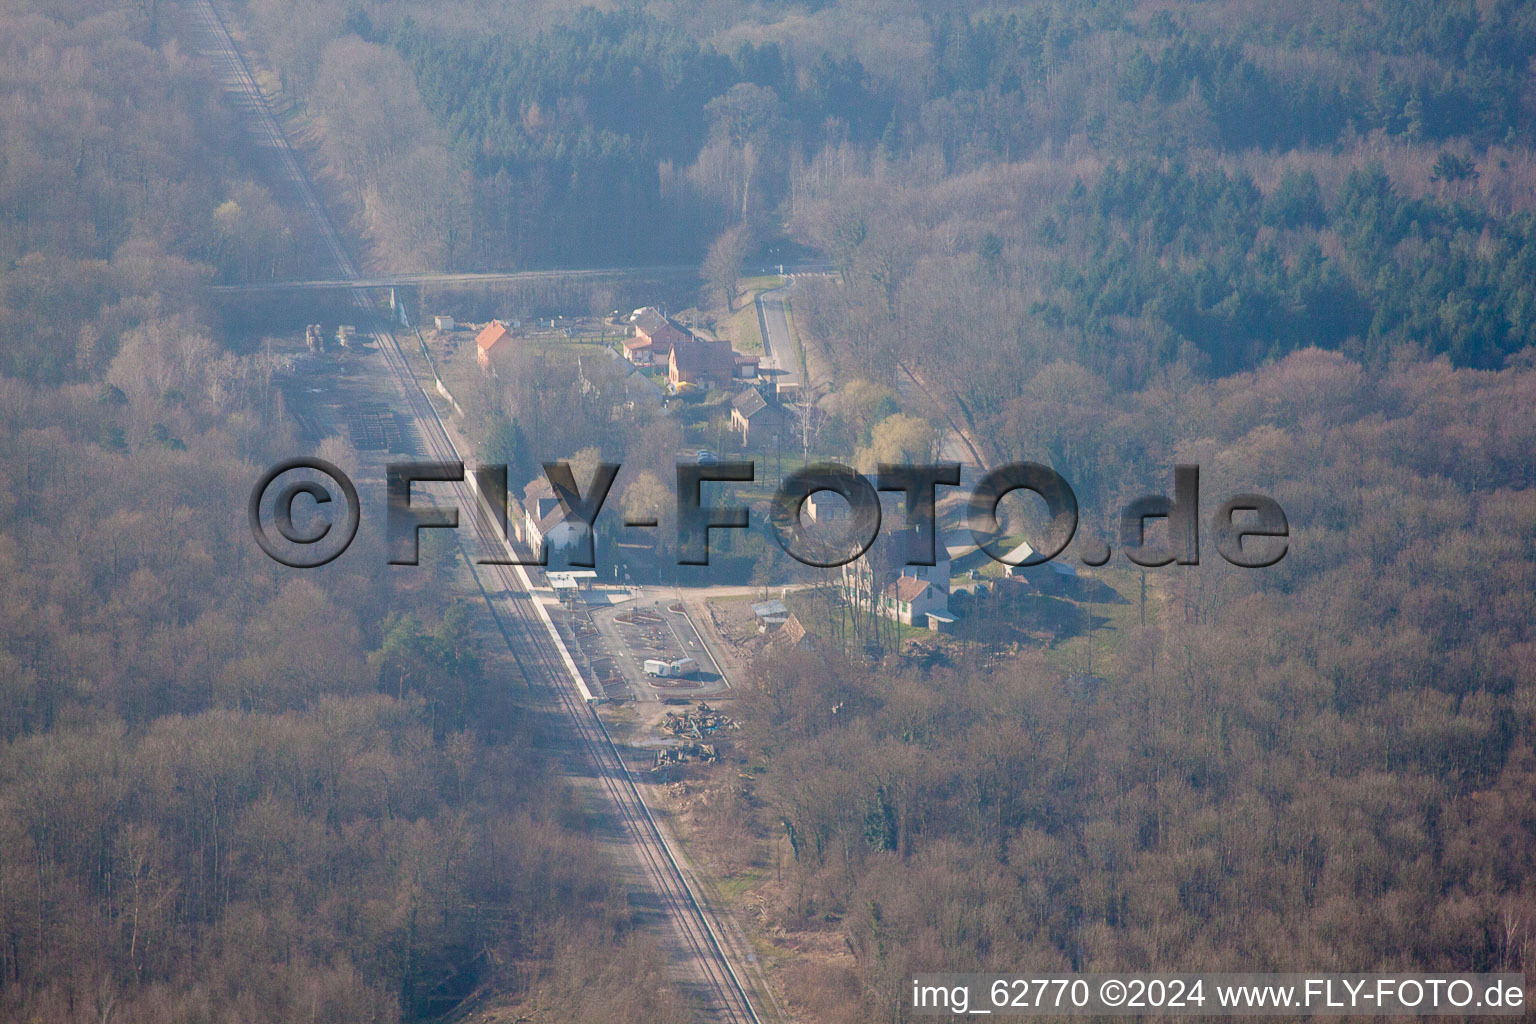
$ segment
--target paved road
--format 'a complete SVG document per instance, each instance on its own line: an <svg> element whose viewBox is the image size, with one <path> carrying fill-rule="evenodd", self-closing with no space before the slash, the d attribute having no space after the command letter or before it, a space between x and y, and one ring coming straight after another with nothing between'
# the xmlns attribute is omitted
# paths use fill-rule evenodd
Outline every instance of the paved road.
<svg viewBox="0 0 1536 1024"><path fill-rule="evenodd" d="M660 588L636 588L633 598L623 603L591 608L591 619L597 631L596 645L622 675L631 694L639 701L655 701L673 697L698 698L713 697L730 688L729 680L682 607L679 591ZM671 660L691 656L700 666L692 677L679 680L654 679L645 675L643 665L647 659Z"/></svg>
<svg viewBox="0 0 1536 1024"><path fill-rule="evenodd" d="M803 386L804 382L798 351L793 340L787 314L787 295L794 282L792 278L790 282L777 288L760 293L755 301L763 340L764 352L761 368L775 372L777 381Z"/></svg>
<svg viewBox="0 0 1536 1024"><path fill-rule="evenodd" d="M522 566L480 566L466 559L487 601L500 633L533 693L560 713L599 781L613 818L622 825L631 852L646 874L656 906L672 927L707 1020L751 1024L759 1020L735 967L722 945L720 924L695 893L599 717L580 699L581 675L543 605L532 594L534 585ZM310 225L319 233L342 281L362 279L328 215L298 164L244 60L210 0L195 0L184 7L196 20L208 58L263 152L273 158L284 189L291 191ZM446 428L409 370L395 336L383 329L372 332L377 371L396 385L402 406L413 418L429 457L461 462ZM478 497L463 483L453 488L460 508L472 508ZM353 290L363 324L372 319L365 289Z"/></svg>

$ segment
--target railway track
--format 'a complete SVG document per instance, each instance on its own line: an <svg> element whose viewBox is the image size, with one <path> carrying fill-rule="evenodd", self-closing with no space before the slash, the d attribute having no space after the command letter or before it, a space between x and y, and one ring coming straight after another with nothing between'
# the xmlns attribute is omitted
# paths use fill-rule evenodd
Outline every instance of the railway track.
<svg viewBox="0 0 1536 1024"><path fill-rule="evenodd" d="M576 695L580 674L547 612L533 595L534 583L521 565L477 565L466 553L466 561L486 599L502 637L531 690L562 712L580 747L596 770L605 796L622 827L664 915L668 918L690 960L706 1019L737 1024L760 1024L755 1008L722 943L717 921L689 884L610 735L593 709ZM263 150L269 150L294 197L317 230L342 280L360 282L362 277L271 112L267 102L211 0L192 0L183 8L191 11L206 39L207 56ZM381 328L369 331L386 370L415 421L428 458L443 461L463 461L449 433L409 367L394 333ZM453 486L459 508L473 510L480 499L467 482ZM365 324L374 319L363 285L348 284ZM480 536L481 543L511 546L499 533ZM468 516L478 531L484 528L479 515Z"/></svg>

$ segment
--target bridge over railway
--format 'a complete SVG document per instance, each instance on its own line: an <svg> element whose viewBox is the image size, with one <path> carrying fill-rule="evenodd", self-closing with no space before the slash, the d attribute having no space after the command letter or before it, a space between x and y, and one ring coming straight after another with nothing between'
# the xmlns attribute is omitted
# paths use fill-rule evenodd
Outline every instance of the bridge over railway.
<svg viewBox="0 0 1536 1024"><path fill-rule="evenodd" d="M545 281L620 279L659 279L698 276L698 266L669 265L668 266L553 269L495 272L448 272L363 276L353 279L292 280L210 285L210 291L221 293L250 293L284 291L303 291L517 283Z"/></svg>

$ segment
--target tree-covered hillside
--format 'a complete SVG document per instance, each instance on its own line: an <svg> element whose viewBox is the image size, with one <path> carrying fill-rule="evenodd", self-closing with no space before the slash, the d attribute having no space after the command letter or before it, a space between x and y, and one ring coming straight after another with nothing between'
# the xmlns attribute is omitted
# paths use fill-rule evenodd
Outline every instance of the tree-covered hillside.
<svg viewBox="0 0 1536 1024"><path fill-rule="evenodd" d="M907 3L756 6L723 1L687 15L659 3L614 10L546 4L504 29L413 4L317 4L310 14L310 56L278 64L300 99L335 126L371 124L370 138L352 132L337 158L391 257L484 268L697 262L721 232L743 226L759 246L787 231L850 267L852 254L908 227L876 224L890 202L844 224L866 179L910 202L944 194L973 208L959 237L910 238L878 286L892 301L930 243L994 253L1036 324L1070 344L1114 349L1128 326L1155 336L1156 360L1180 358L1185 348L1220 373L1312 343L1367 357L1407 345L1467 365L1494 366L1530 341L1530 149L1536 122L1530 87L1536 16L1522 3L1310 3L1256 12L1235 3L1163 6L1128 3L963 5L937 10ZM1054 173L1050 191L981 227L992 196L964 193L971 177L1026 166ZM360 65L396 66L386 90L345 88ZM277 9L249 0L254 21L285 46ZM347 154L363 148L385 151L362 167Z"/></svg>

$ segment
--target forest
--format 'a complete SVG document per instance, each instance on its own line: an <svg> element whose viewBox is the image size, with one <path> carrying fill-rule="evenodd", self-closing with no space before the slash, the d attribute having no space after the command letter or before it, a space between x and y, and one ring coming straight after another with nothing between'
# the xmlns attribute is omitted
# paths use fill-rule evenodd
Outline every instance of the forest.
<svg viewBox="0 0 1536 1024"><path fill-rule="evenodd" d="M703 784L698 850L758 900L750 928L776 951L771 980L795 1021L905 1021L896 980L918 970L1531 970L1536 963L1536 505L1531 498L1536 418L1536 6L1511 0L1305 0L1301 3L840 0L567 1L235 0L223 4L367 267L390 271L699 264L701 316L772 252L805 255L792 306L815 379L802 409L807 451L857 462L931 454L952 421L988 462L1043 460L1072 480L1088 531L1113 536L1111 512L1194 461L1210 494L1271 493L1291 520L1290 554L1263 572L1203 564L1149 571L1146 621L1099 631L1101 667L1083 674L1047 645L973 660L907 659L899 652L772 650L750 666L737 705L742 763ZM259 329L225 339L207 285L305 276L316 257L271 192L173 2L8 0L0 4L0 871L0 1017L22 1021L433 1020L485 984L518 995L546 1021L684 1021L688 1009L619 886L579 867L601 856L574 796L481 634L483 608L436 584L388 576L374 546L295 583L246 544L242 499L256 468L299 448ZM542 459L618 457L647 472L615 496L626 508L654 511L684 428L617 414L622 378L525 354L486 407L485 451L529 477Z"/></svg>
<svg viewBox="0 0 1536 1024"><path fill-rule="evenodd" d="M584 867L601 855L500 664L485 663L471 607L434 586L384 578L381 537L362 558L302 579L276 572L250 544L242 504L257 468L297 449L266 350L231 350L218 340L202 284L221 275L257 279L303 266L284 213L248 174L248 156L207 72L180 47L169 12L157 5L53 3L0 7L0 472L0 1019L19 1022L392 1021L434 1018L486 983L549 1002L548 1020L677 1021L682 1001L662 977L656 950L637 936L624 892ZM603 965L569 953L596 945L612 951Z"/></svg>
<svg viewBox="0 0 1536 1024"><path fill-rule="evenodd" d="M1254 15L1223 3L1154 9L1121 2L925 9L900 3L821 5L780 12L724 1L688 16L662 4L614 10L552 4L514 13L413 5L311 3L295 21L286 6L246 0L294 102L327 128L327 151L384 255L396 265L492 268L700 262L713 239L744 231L747 253L787 240L813 244L848 274L862 252L890 310L907 276L924 273L924 250L961 248L1010 276L982 284L1022 292L1028 304L985 315L995 329L1023 315L1053 334L1229 374L1312 343L1369 359L1406 344L1469 366L1496 367L1529 338L1533 315L1529 143L1536 117L1527 88L1536 17L1521 3L1315 3ZM1039 189L995 212L1003 219L980 228L1004 188ZM911 229L915 221L947 223L940 235Z"/></svg>
<svg viewBox="0 0 1536 1024"><path fill-rule="evenodd" d="M1204 485L1253 487L1275 495L1295 525L1288 557L1273 569L1247 573L1213 563L1151 571L1157 596L1145 622L1106 642L1093 676L1040 650L985 666L957 659L926 666L845 658L836 650L773 649L756 664L750 755L763 772L750 784L719 782L699 814L723 864L783 882L762 885L769 924L804 948L826 933L847 937L851 957L794 960L784 983L815 1021L906 1020L901 979L921 971L1149 971L1158 969L1298 972L1323 963L1341 971L1512 970L1536 957L1536 782L1533 611L1536 505L1529 500L1536 372L1528 363L1494 374L1431 363L1399 363L1374 379L1347 358L1310 348L1254 373L1226 378L1169 418L1169 394L1159 386L1113 398L1076 380L1067 415L1131 430L1201 463ZM1070 377L1063 366L1045 369L1038 388L1060 390Z"/></svg>

